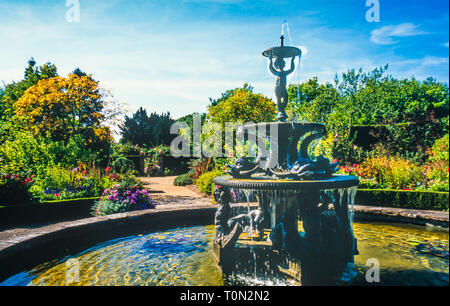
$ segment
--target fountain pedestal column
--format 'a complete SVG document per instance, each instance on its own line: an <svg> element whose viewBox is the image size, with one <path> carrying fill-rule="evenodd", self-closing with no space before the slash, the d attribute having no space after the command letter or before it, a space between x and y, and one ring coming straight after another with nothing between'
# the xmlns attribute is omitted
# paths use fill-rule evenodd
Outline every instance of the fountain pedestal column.
<svg viewBox="0 0 450 306"><path fill-rule="evenodd" d="M353 262L353 256L357 253L355 240L352 233L351 212L348 208L352 205L358 181L354 176L342 176L338 175L326 180L306 181L282 180L276 180L269 182L263 179L248 179L242 180L229 177L218 177L213 180L220 187L220 193L229 193L228 188L237 188L244 189L253 194L258 200L258 215L270 216L270 222L265 222L263 241L259 240L260 234L250 237L245 233L252 222L252 213L244 214L228 219L228 231L222 232L216 230L215 251L219 264L224 270L225 274L240 273L239 268L249 264L256 249L258 250L258 258L265 258L265 263L254 263L255 267L270 267L271 271L262 272L277 275L285 275L305 285L330 284L335 283L348 264ZM220 211L230 203L223 202L226 197L217 197ZM299 232L299 220L303 226L304 232ZM220 223L217 218L220 214L216 216L216 224ZM224 245L224 241L232 242Z"/></svg>

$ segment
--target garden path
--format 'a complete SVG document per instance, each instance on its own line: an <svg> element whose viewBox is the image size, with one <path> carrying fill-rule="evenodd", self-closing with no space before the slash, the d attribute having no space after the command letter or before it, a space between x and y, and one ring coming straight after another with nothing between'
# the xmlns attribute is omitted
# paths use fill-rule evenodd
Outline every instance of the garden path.
<svg viewBox="0 0 450 306"><path fill-rule="evenodd" d="M157 202L157 204L184 204L188 202L194 202L198 204L203 203L209 203L209 197L201 193L196 190L195 186L174 186L173 182L176 176L169 176L165 177L140 177L140 179L143 183L144 187L148 190L153 200Z"/></svg>

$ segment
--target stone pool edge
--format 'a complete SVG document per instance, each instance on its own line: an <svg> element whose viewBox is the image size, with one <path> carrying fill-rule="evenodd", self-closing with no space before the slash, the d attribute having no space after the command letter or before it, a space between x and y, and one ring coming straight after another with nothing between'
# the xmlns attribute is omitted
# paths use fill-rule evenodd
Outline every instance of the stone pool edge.
<svg viewBox="0 0 450 306"><path fill-rule="evenodd" d="M151 232L182 227L213 224L216 206L204 202L200 204L191 203L184 205L163 205L154 210L138 211L58 223L35 228L21 229L20 233L15 234L13 229L0 232L0 261L2 265L0 272L0 282L8 277L35 266L50 259L60 258L83 250L97 243L123 237L130 236L147 231ZM395 222L426 226L437 226L448 230L449 224L449 212L426 211L406 209L355 205L355 219L361 221ZM236 205L245 207L247 205Z"/></svg>
<svg viewBox="0 0 450 306"><path fill-rule="evenodd" d="M191 204L184 205L162 205L155 209L130 212L106 216L90 218L47 225L38 228L14 229L0 232L0 263L2 263L0 271L0 282L11 276L38 265L46 261L59 258L82 251L98 243L119 238L174 228L213 224L216 207L209 204Z"/></svg>

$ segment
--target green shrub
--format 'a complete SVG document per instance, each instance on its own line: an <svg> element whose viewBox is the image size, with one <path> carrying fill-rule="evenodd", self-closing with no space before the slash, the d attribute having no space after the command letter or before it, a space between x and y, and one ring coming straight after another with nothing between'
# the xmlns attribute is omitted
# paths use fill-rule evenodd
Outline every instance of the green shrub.
<svg viewBox="0 0 450 306"><path fill-rule="evenodd" d="M101 171L97 169L88 169L85 165L81 164L73 169L69 169L59 166L49 166L38 174L35 182L30 190L34 198L38 198L42 201L54 200L71 199L91 197L100 196L103 191L120 181L129 179L136 183L136 178L133 179L131 176L125 176L121 178L116 174L105 174Z"/></svg>
<svg viewBox="0 0 450 306"><path fill-rule="evenodd" d="M194 180L191 172L187 172L189 173L183 174L175 178L173 184L176 186L183 186L192 185L194 182Z"/></svg>
<svg viewBox="0 0 450 306"><path fill-rule="evenodd" d="M367 205L402 208L412 209L435 210L439 210L444 211L449 209L449 192L415 191L398 190L382 189L359 189L356 195L355 203L359 205Z"/></svg>
<svg viewBox="0 0 450 306"><path fill-rule="evenodd" d="M212 170L214 171L207 172L203 174L197 179L196 184L199 191L211 195L214 190L214 186L213 179L218 176L220 176L224 174L224 172L220 170Z"/></svg>
<svg viewBox="0 0 450 306"><path fill-rule="evenodd" d="M86 149L81 139L74 137L67 143L60 141L53 141L49 138L40 136L37 137L30 133L21 131L11 136L11 140L6 140L0 147L0 173L17 173L24 172L36 174L46 170L47 167L58 164L67 167L75 167L79 162L87 163L92 160L94 154L88 149Z"/></svg>
<svg viewBox="0 0 450 306"><path fill-rule="evenodd" d="M446 134L445 136L437 140L429 152L430 160L432 162L441 161L449 163L449 134Z"/></svg>

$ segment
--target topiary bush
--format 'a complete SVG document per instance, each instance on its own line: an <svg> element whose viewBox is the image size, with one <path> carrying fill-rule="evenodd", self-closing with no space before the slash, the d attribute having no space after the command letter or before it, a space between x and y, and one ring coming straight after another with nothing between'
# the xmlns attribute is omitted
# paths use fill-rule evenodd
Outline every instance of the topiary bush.
<svg viewBox="0 0 450 306"><path fill-rule="evenodd" d="M196 184L199 191L205 193L209 195L211 195L214 190L214 186L213 179L218 176L220 176L224 174L224 172L220 170L212 170L214 171L207 172L203 174L197 179Z"/></svg>
<svg viewBox="0 0 450 306"><path fill-rule="evenodd" d="M176 186L185 186L194 184L194 180L192 176L192 172L187 172L189 173L183 174L175 178L173 184Z"/></svg>

